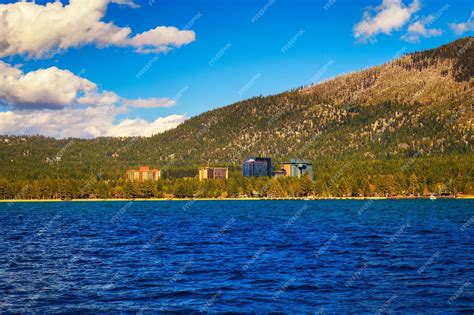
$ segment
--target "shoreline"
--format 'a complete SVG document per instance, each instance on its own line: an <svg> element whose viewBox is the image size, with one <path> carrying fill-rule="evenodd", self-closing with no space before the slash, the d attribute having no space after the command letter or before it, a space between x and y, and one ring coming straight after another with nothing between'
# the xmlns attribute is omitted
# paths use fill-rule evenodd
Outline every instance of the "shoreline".
<svg viewBox="0 0 474 315"><path fill-rule="evenodd" d="M73 199L69 200L57 199L16 199L0 200L0 203L22 203L31 202L29 203L42 202L118 202L141 201L310 201L333 200L423 200L421 199L429 200L429 197L414 197L399 196L395 197L314 197L306 198L302 197L286 198L138 198L134 199L118 198L96 199L98 198L90 199ZM463 196L455 196L438 197L435 199L464 200L474 199L474 195L465 195Z"/></svg>

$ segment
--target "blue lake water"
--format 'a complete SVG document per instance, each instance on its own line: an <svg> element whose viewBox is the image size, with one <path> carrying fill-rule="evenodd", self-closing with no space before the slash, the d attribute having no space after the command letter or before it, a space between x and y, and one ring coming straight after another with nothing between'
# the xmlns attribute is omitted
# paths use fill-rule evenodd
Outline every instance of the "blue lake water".
<svg viewBox="0 0 474 315"><path fill-rule="evenodd" d="M0 312L90 312L111 313L212 312L357 313L474 313L474 200L379 200L375 201L217 201L25 203L0 204Z"/></svg>

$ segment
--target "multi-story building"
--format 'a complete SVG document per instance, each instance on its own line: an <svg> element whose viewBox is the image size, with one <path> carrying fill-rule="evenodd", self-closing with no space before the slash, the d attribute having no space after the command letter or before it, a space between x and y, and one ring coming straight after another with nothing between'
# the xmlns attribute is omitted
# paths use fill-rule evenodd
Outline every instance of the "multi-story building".
<svg viewBox="0 0 474 315"><path fill-rule="evenodd" d="M127 170L126 173L126 178L127 180L136 181L140 181L140 182L149 180L152 181L157 181L161 176L161 171L156 169L151 169L150 170L148 166L142 166L137 170Z"/></svg>
<svg viewBox="0 0 474 315"><path fill-rule="evenodd" d="M296 158L295 159L291 159L290 162L284 162L283 165L283 169L285 172L285 176L298 177L302 177L306 172L312 180L313 176L313 164Z"/></svg>
<svg viewBox="0 0 474 315"><path fill-rule="evenodd" d="M257 177L266 176L271 177L273 172L272 162L271 158L251 157L244 160L243 165L243 176L248 177Z"/></svg>
<svg viewBox="0 0 474 315"><path fill-rule="evenodd" d="M201 181L207 179L228 179L228 169L226 168L208 167L204 167L199 169L199 180Z"/></svg>

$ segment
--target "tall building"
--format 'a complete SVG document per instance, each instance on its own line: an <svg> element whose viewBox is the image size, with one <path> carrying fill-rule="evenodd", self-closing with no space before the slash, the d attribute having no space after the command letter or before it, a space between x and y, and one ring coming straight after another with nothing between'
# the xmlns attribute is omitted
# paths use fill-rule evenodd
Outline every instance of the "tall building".
<svg viewBox="0 0 474 315"><path fill-rule="evenodd" d="M248 177L257 177L266 176L271 177L273 172L272 160L269 158L251 157L244 160L243 165L243 176Z"/></svg>
<svg viewBox="0 0 474 315"><path fill-rule="evenodd" d="M140 182L149 180L152 181L157 181L161 176L161 171L156 169L151 169L150 170L148 166L142 166L137 170L127 170L126 173L126 178L127 180L136 181L140 181Z"/></svg>
<svg viewBox="0 0 474 315"><path fill-rule="evenodd" d="M313 164L296 158L295 159L291 159L290 162L284 162L283 164L283 168L285 171L285 176L297 177L301 177L302 176L307 172L311 179L313 178Z"/></svg>
<svg viewBox="0 0 474 315"><path fill-rule="evenodd" d="M199 180L201 181L207 179L228 179L228 169L226 168L208 167L204 167L199 169Z"/></svg>

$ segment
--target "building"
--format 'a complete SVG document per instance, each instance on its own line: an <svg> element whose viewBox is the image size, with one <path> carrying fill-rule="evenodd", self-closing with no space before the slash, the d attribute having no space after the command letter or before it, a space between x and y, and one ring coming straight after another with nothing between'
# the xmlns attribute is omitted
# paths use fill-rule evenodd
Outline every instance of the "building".
<svg viewBox="0 0 474 315"><path fill-rule="evenodd" d="M201 181L207 179L228 179L228 169L226 168L208 167L204 167L199 169L199 180Z"/></svg>
<svg viewBox="0 0 474 315"><path fill-rule="evenodd" d="M263 176L272 177L273 171L273 167L271 158L250 157L243 161L243 176L248 177L259 177Z"/></svg>
<svg viewBox="0 0 474 315"><path fill-rule="evenodd" d="M306 173L307 173L312 180L313 176L313 164L296 158L295 159L291 159L290 162L284 162L283 165L283 170L285 170L285 176L298 177L298 178L302 176Z"/></svg>
<svg viewBox="0 0 474 315"><path fill-rule="evenodd" d="M137 170L127 170L126 173L126 178L127 180L136 181L140 181L140 182L149 180L152 181L157 181L161 176L161 171L156 169L151 169L150 170L148 166L142 166Z"/></svg>

